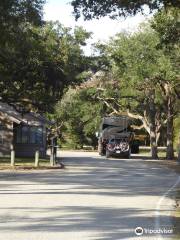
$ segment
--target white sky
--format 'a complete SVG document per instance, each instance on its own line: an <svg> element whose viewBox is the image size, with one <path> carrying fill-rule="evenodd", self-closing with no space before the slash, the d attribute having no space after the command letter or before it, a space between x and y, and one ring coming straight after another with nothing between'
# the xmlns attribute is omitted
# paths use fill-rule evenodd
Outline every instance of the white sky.
<svg viewBox="0 0 180 240"><path fill-rule="evenodd" d="M50 20L54 21L58 20L64 25L67 27L81 26L85 29L90 32L93 32L92 38L89 42L88 45L85 50L86 54L90 54L91 53L91 49L90 44L99 41L106 41L112 36L119 32L124 31L130 31L132 32L137 30L140 23L141 23L147 20L150 16L146 16L146 17L139 14L134 17L128 17L127 19L121 18L123 19L114 20L107 18L109 17L104 17L98 20L95 19L90 21L84 21L83 18L79 19L76 23L74 16L72 14L73 9L70 4L70 0L47 0L47 3L45 4L44 11L44 19L46 20Z"/></svg>

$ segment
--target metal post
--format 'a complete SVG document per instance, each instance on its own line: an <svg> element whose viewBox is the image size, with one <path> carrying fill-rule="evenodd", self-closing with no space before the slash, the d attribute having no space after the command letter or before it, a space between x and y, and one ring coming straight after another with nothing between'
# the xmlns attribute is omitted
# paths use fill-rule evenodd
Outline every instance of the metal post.
<svg viewBox="0 0 180 240"><path fill-rule="evenodd" d="M38 167L39 165L39 151L37 149L35 152L35 167Z"/></svg>
<svg viewBox="0 0 180 240"><path fill-rule="evenodd" d="M53 166L54 166L55 162L54 155L54 148L55 147L51 146L50 160L50 165Z"/></svg>
<svg viewBox="0 0 180 240"><path fill-rule="evenodd" d="M12 148L11 153L11 166L14 167L15 165L15 152Z"/></svg>

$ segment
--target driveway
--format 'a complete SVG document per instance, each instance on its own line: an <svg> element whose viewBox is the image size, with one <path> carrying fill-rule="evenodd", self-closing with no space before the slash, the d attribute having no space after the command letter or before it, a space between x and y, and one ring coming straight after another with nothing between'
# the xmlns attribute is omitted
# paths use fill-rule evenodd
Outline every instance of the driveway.
<svg viewBox="0 0 180 240"><path fill-rule="evenodd" d="M62 170L20 171L0 171L0 240L96 240L100 239L105 240L134 239L172 239L172 220L171 215L174 203L173 197L178 186L179 176L172 171L165 167L150 163L137 157L132 157L132 159L106 159L97 155L97 153L87 152L69 152L64 151L59 153L66 168ZM142 227L144 232L142 236L137 236L134 231L136 227ZM156 232L161 231L161 236Z"/></svg>

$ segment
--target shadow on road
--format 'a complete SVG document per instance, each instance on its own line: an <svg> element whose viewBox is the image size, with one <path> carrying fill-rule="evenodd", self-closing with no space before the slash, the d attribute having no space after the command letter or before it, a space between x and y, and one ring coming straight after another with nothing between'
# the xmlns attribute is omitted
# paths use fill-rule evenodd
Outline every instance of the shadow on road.
<svg viewBox="0 0 180 240"><path fill-rule="evenodd" d="M0 223L1 233L7 231L46 232L71 232L75 231L82 232L86 231L91 232L96 232L96 237L90 239L95 239L114 240L135 237L134 229L138 226L154 229L155 207L146 207L146 203L140 208L141 203L137 203L139 197L146 199L160 196L164 193L168 186L170 187L174 178L174 173L166 169L154 164L150 165L136 159L124 160L113 159L107 160L102 158L81 156L75 157L64 157L63 159L66 169L62 170L48 171L20 172L2 173L0 177L0 183L2 182L0 189L0 198L7 194L10 198L16 198L17 195L24 197L29 196L29 198L39 196L43 198L54 196L54 201L51 207L38 207L34 206L30 207L3 207L0 211L3 210L4 214L0 214ZM127 197L127 203L130 197L133 205L133 199L135 199L134 206L129 206L123 207L119 201L125 201ZM163 213L171 210L165 208L161 213L161 218L163 219L163 223L167 224L169 217ZM92 200L100 197L106 199L106 202L98 203L96 207ZM72 203L65 207L61 202L61 195ZM83 197L91 199L87 203L82 201ZM81 199L81 203L77 204L78 198ZM113 198L114 205L109 202ZM35 188L38 184L38 189ZM58 196L58 201L55 200Z"/></svg>

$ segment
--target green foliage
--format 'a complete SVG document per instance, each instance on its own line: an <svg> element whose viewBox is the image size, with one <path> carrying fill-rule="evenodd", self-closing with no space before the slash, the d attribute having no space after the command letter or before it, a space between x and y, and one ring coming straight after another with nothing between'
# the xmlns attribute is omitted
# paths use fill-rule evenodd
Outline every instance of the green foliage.
<svg viewBox="0 0 180 240"><path fill-rule="evenodd" d="M64 141L66 144L73 148L82 148L83 145L91 145L95 147L97 142L97 139L95 135L100 123L102 115L102 105L95 101L93 103L91 97L95 90L93 89L74 89L70 88L68 92L64 96L62 100L57 104L56 111L57 116L59 123L64 122L64 128L62 129Z"/></svg>
<svg viewBox="0 0 180 240"><path fill-rule="evenodd" d="M60 23L45 23L43 26L35 26L30 23L22 23L10 33L11 35L11 39L7 39L5 43L1 42L0 45L0 88L1 100L22 108L22 106L25 110L52 111L54 105L62 95L65 88L71 84L76 84L84 79L81 75L85 68L85 57L81 48L85 43L86 38L91 35L81 28L76 28L73 33L72 29L63 27Z"/></svg>
<svg viewBox="0 0 180 240"><path fill-rule="evenodd" d="M74 13L77 20L82 14L86 20L90 20L89 19L102 17L107 15L113 18L118 18L116 17L123 16L134 15L140 12L144 13L144 6L148 6L150 11L157 10L161 9L164 5L164 7L174 6L179 7L180 5L178 1L170 0L161 0L157 1L153 0L146 1L148 0L133 0L129 1L125 0L91 0L92 1L84 0L75 0L71 1L71 3L74 8Z"/></svg>
<svg viewBox="0 0 180 240"><path fill-rule="evenodd" d="M30 0L32 1L26 0L1 0L0 3L1 20L0 21L0 37L1 43L7 41L7 38L11 37L11 32L12 32L16 29L20 28L21 25L28 23L30 23L37 26L42 25L43 21L42 20L42 11L45 0Z"/></svg>
<svg viewBox="0 0 180 240"><path fill-rule="evenodd" d="M93 69L91 80L87 81L86 85L82 85L78 88L70 89L57 106L57 112L59 116L59 120L64 121L64 131L67 141L80 147L84 144L91 144L96 143L94 132L97 130L102 116L110 114L117 114L129 111L143 118L146 125L146 129L150 134L150 128L153 124L155 134L165 130L164 123L167 118L167 98L172 96L173 104L173 116L176 116L178 109L178 102L177 98L178 86L178 74L177 61L178 57L174 50L178 48L178 42L168 37L164 43L163 33L168 36L165 31L169 32L169 28L177 31L177 22L169 20L165 25L168 26L163 29L162 23L164 18L161 11L152 21L135 34L121 33L112 38L107 45L99 43L95 46L98 54L94 58L88 59L89 68ZM172 90L168 93L163 92L167 85ZM89 72L85 72L86 79L88 80ZM140 119L135 121L135 124L140 124ZM149 26L153 25L153 29Z"/></svg>
<svg viewBox="0 0 180 240"><path fill-rule="evenodd" d="M175 118L174 123L174 143L176 148L178 148L179 141L180 135L180 115L179 115Z"/></svg>
<svg viewBox="0 0 180 240"><path fill-rule="evenodd" d="M178 8L170 8L165 11L166 10L162 10L161 12L156 13L151 23L152 28L158 33L160 40L161 46L162 48L162 44L165 47L171 46L172 47L177 44L179 44L180 32L180 12Z"/></svg>

